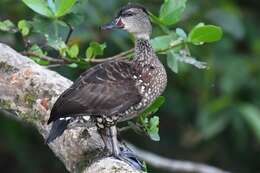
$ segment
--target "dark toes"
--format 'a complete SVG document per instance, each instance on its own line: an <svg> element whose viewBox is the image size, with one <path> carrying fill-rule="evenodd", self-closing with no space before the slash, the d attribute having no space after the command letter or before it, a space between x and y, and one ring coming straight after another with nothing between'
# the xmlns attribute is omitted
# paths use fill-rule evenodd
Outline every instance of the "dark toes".
<svg viewBox="0 0 260 173"><path fill-rule="evenodd" d="M132 167L139 170L145 170L145 166L137 157L132 151L128 149L124 149L120 148L121 150L120 154L117 156L115 157L118 159L123 161L127 163Z"/></svg>

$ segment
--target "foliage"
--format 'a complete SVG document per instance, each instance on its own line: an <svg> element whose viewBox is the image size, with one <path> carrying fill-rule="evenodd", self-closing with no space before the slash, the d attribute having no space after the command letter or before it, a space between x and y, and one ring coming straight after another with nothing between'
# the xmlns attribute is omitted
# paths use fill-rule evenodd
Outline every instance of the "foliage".
<svg viewBox="0 0 260 173"><path fill-rule="evenodd" d="M89 46L86 51L86 57L87 61L91 61L91 59L93 59L97 56L101 55L102 57L105 47L106 49L106 44L100 44L96 42L91 42Z"/></svg>
<svg viewBox="0 0 260 173"><path fill-rule="evenodd" d="M157 112L160 106L164 103L165 99L163 96L159 96L152 104L141 113L138 119L139 119L138 121L142 127L143 127L145 132L149 135L151 139L155 141L159 141L160 140L159 131L159 118L158 116L154 116L150 118L149 116Z"/></svg>
<svg viewBox="0 0 260 173"><path fill-rule="evenodd" d="M161 7L160 10L159 20L162 24L167 25L172 25L179 21L184 10L186 5L186 1L188 0L182 0L178 1L174 0L164 0L164 2Z"/></svg>
<svg viewBox="0 0 260 173"><path fill-rule="evenodd" d="M3 20L5 21L0 21L0 30L3 31L14 33L18 31L17 30L16 26L13 24L14 23L9 20Z"/></svg>
<svg viewBox="0 0 260 173"><path fill-rule="evenodd" d="M202 23L199 23L199 24L195 26L189 34L188 37L188 41L196 45L197 44L202 44L206 42L208 43L217 41L221 39L222 35L222 31L220 27L218 27L210 25L206 25Z"/></svg>
<svg viewBox="0 0 260 173"><path fill-rule="evenodd" d="M58 18L64 16L72 7L75 4L76 0L48 0L47 2L44 0L23 0L24 3L35 12L46 17L51 18Z"/></svg>

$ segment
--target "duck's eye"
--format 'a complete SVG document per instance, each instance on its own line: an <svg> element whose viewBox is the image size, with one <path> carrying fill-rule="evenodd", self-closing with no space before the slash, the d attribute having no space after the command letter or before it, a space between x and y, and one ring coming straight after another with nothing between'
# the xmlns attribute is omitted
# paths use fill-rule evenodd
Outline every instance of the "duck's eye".
<svg viewBox="0 0 260 173"><path fill-rule="evenodd" d="M123 15L120 16L125 17L129 17L134 15L135 13L128 11L125 12L121 14Z"/></svg>

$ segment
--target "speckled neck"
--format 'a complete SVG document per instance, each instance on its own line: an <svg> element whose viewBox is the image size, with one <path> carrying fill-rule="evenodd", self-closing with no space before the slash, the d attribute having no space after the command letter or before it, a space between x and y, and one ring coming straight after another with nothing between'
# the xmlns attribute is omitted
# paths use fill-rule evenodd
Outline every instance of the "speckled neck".
<svg viewBox="0 0 260 173"><path fill-rule="evenodd" d="M134 61L146 63L149 63L152 58L156 57L153 49L151 45L149 40L145 39L136 39L135 44L135 56Z"/></svg>

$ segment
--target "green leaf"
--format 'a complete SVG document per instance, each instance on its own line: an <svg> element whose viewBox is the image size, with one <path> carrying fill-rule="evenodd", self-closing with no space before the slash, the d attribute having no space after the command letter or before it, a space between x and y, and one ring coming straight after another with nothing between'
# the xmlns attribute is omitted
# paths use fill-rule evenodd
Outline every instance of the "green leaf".
<svg viewBox="0 0 260 173"><path fill-rule="evenodd" d="M55 16L58 17L65 16L63 15L67 14L74 4L75 4L76 0L56 0L55 3L56 3L57 11L55 12Z"/></svg>
<svg viewBox="0 0 260 173"><path fill-rule="evenodd" d="M14 23L9 20L3 20L5 21L0 21L0 30L2 31L14 33L18 31L17 30L16 26L13 24Z"/></svg>
<svg viewBox="0 0 260 173"><path fill-rule="evenodd" d="M204 69L207 68L207 64L205 62L201 62L190 56L189 51L188 53L186 49L183 49L184 45L183 47L184 44L179 44L181 43L185 43L185 42L182 37L178 37L176 33L170 33L172 34L161 36L155 37L155 38L151 40L152 47L154 48L157 53L159 53L163 54L167 53L167 58L168 66L175 72L177 72L177 65L176 60L189 64L190 64L200 69ZM169 52L170 51L176 52L174 54ZM170 56L172 56L175 58L170 58ZM173 46L175 45L179 45L178 46ZM175 48L170 48L173 47Z"/></svg>
<svg viewBox="0 0 260 173"><path fill-rule="evenodd" d="M29 50L33 52L39 56L45 55L44 54L44 53L42 49L36 44L33 44L30 48Z"/></svg>
<svg viewBox="0 0 260 173"><path fill-rule="evenodd" d="M40 56L44 56L45 55L42 49L36 44L35 44L31 46L29 50L33 52L37 55L39 56L31 56L29 57L37 63L38 64L43 65L47 65L50 63L46 60L44 60L40 58Z"/></svg>
<svg viewBox="0 0 260 173"><path fill-rule="evenodd" d="M165 102L165 98L162 96L158 96L160 97L157 97L155 101L147 108L140 114L141 117L145 117L158 111L159 107Z"/></svg>
<svg viewBox="0 0 260 173"><path fill-rule="evenodd" d="M49 27L53 25L51 21L47 18L42 17L40 16L36 16L38 17L34 17L32 22L31 23L32 27L33 25L33 31L41 34L49 34L48 32L52 31L53 34L53 30L54 30L52 26L51 28Z"/></svg>
<svg viewBox="0 0 260 173"><path fill-rule="evenodd" d="M162 24L159 17L155 16L153 13L149 12L149 15L152 22L158 25L161 25Z"/></svg>
<svg viewBox="0 0 260 173"><path fill-rule="evenodd" d="M106 48L106 44L105 43L101 44L100 44L96 42L91 42L87 50L86 49L86 54L87 60L89 60L95 58L96 56L103 55L104 49Z"/></svg>
<svg viewBox="0 0 260 173"><path fill-rule="evenodd" d="M197 24L197 26L193 28L191 32L189 33L188 37L188 41L196 45L201 44L205 43L204 42L208 43L217 41L221 39L223 34L222 29L220 27L212 25L206 25L202 26L201 23L199 27Z"/></svg>
<svg viewBox="0 0 260 173"><path fill-rule="evenodd" d="M81 25L79 24L83 23L84 19L84 16L81 14L70 13L68 14L65 16L64 16L62 20L68 24L70 24L70 25L75 27L76 26Z"/></svg>
<svg viewBox="0 0 260 173"><path fill-rule="evenodd" d="M151 40L152 47L156 50L154 51L159 51L167 49L173 44L174 44L178 37L175 33L172 33L168 35L160 36L156 37Z"/></svg>
<svg viewBox="0 0 260 173"><path fill-rule="evenodd" d="M63 38L50 37L49 35L45 35L47 41L47 45L53 48L54 49L59 51L62 56L65 56L65 53L67 49L67 45L65 43L62 39Z"/></svg>
<svg viewBox="0 0 260 173"><path fill-rule="evenodd" d="M179 21L184 10L186 5L186 1L188 0L164 0L164 2L161 7L160 12L159 18L161 22L165 25L172 25Z"/></svg>
<svg viewBox="0 0 260 173"><path fill-rule="evenodd" d="M71 58L76 58L78 56L79 52L79 46L76 44L72 45L71 47L66 50L66 51Z"/></svg>
<svg viewBox="0 0 260 173"><path fill-rule="evenodd" d="M155 141L159 141L160 139L160 137L158 133L159 131L158 124L159 126L159 117L155 116L149 119L148 116L149 116L157 111L162 104L164 103L165 99L163 96L160 96L147 108L138 116L138 120L139 124L143 127L144 131L149 135L151 139Z"/></svg>
<svg viewBox="0 0 260 173"><path fill-rule="evenodd" d="M47 0L49 8L50 8L53 13L54 15L56 11L56 3L55 5L54 0Z"/></svg>
<svg viewBox="0 0 260 173"><path fill-rule="evenodd" d="M178 61L176 57L178 55L174 52L176 51L170 50L172 51L168 51L167 56L167 64L168 66L173 72L178 73Z"/></svg>
<svg viewBox="0 0 260 173"><path fill-rule="evenodd" d="M71 68L77 68L78 66L79 65L75 63L71 63L71 64L66 65Z"/></svg>
<svg viewBox="0 0 260 173"><path fill-rule="evenodd" d="M47 34L49 37L54 38L54 37L56 38L60 35L61 35L59 31L63 31L68 29L68 26L63 21L59 20L54 20L40 16L39 15L35 17L34 17L32 22L28 22L34 27L32 28L33 32L36 32L45 35Z"/></svg>
<svg viewBox="0 0 260 173"><path fill-rule="evenodd" d="M32 25L25 20L20 20L18 23L18 28L21 33L23 36L27 36L29 34L31 26Z"/></svg>
<svg viewBox="0 0 260 173"><path fill-rule="evenodd" d="M248 125L252 130L255 134L256 138L257 136L258 141L260 141L260 110L255 106L248 104L244 104L246 105L242 105L237 108L240 108L240 111L243 117Z"/></svg>
<svg viewBox="0 0 260 173"><path fill-rule="evenodd" d="M87 60L91 60L94 56L93 57L94 51L92 47L88 47L85 54Z"/></svg>
<svg viewBox="0 0 260 173"><path fill-rule="evenodd" d="M194 66L199 69L207 69L208 67L207 63L205 62L199 61L195 59L197 58L191 57L191 56L189 52L190 51L186 49L182 49L177 52L175 52L174 56L176 60L178 60L180 62L187 63L185 64L190 64Z"/></svg>
<svg viewBox="0 0 260 173"><path fill-rule="evenodd" d="M149 121L149 126L147 130L148 133L151 139L155 141L160 141L159 130L159 117L157 116L152 117Z"/></svg>
<svg viewBox="0 0 260 173"><path fill-rule="evenodd" d="M45 0L22 0L27 6L37 13L46 17L53 18L54 18L54 16L47 3Z"/></svg>
<svg viewBox="0 0 260 173"><path fill-rule="evenodd" d="M35 62L40 65L47 65L50 63L48 61L44 60L41 59L41 58L34 56L29 57Z"/></svg>
<svg viewBox="0 0 260 173"><path fill-rule="evenodd" d="M185 39L187 38L187 35L184 30L180 28L176 28L176 34L182 38Z"/></svg>

